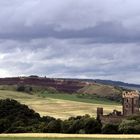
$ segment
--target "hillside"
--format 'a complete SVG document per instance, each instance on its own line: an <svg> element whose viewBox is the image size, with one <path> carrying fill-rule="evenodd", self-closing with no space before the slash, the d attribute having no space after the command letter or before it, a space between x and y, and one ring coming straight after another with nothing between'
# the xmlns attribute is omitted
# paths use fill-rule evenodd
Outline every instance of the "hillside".
<svg viewBox="0 0 140 140"><path fill-rule="evenodd" d="M108 85L105 85L96 83L94 84L88 85L84 87L79 90L78 89L78 93L89 94L91 98L92 97L95 97L104 98L115 101L121 101L122 88L121 90L121 88Z"/></svg>
<svg viewBox="0 0 140 140"><path fill-rule="evenodd" d="M52 87L59 91L68 92L66 93L71 93L75 92L80 89L87 85L87 82L85 82L77 80L60 79L51 78L39 77L31 76L33 77L20 77L4 78L0 78L0 85L24 85L37 86L41 86L42 88L45 87Z"/></svg>
<svg viewBox="0 0 140 140"><path fill-rule="evenodd" d="M111 85L102 84L95 81L89 81L77 79L65 79L49 78L43 77L32 76L28 77L22 77L4 78L0 78L0 89L11 90L17 91L16 90L16 88L19 86L24 86L29 88L29 87L31 88L33 93L35 92L40 93L46 91L46 90L55 93L59 93L63 92L64 93L73 94L78 93L81 98L83 97L83 93L84 94L84 98L91 98L95 97L107 99L115 101L121 101L121 94L123 89L122 88ZM86 97L85 95L86 93Z"/></svg>
<svg viewBox="0 0 140 140"><path fill-rule="evenodd" d="M40 97L36 95L30 95L25 93L12 91L0 90L0 99L4 99L9 98L14 99L20 102L21 103L28 105L29 107L33 109L41 115L43 116L46 115L52 116L57 118L61 118L64 119L73 116L88 114L95 116L96 116L96 108L99 107L104 107L104 111L105 113L109 113L112 112L113 109L121 110L121 108L120 104L112 102L100 100L101 99L95 99L97 100L91 99L81 99L74 95L70 95L64 94L66 95L59 94L56 96L53 94L40 95ZM113 103L113 108L112 106Z"/></svg>
<svg viewBox="0 0 140 140"><path fill-rule="evenodd" d="M136 90L140 90L140 85L138 84L127 83L119 81L106 80L96 79L84 79L84 81L91 82L92 83L96 83L94 82L106 85L110 85L120 87L127 89Z"/></svg>

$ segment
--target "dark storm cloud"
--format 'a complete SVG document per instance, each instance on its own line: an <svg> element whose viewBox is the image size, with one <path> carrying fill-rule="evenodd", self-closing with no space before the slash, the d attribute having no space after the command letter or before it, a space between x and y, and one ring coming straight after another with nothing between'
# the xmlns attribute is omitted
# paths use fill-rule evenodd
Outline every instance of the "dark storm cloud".
<svg viewBox="0 0 140 140"><path fill-rule="evenodd" d="M46 38L50 37L63 39L64 38L91 38L93 42L139 42L140 38L140 29L137 25L140 21L138 18L138 8L136 4L139 4L139 2L135 0L133 3L128 0L117 0L119 1L113 0L107 0L105 4L103 0L96 1L98 0L83 0L74 2L73 0L62 1L58 3L56 0L51 1L49 0L45 1L41 0L31 0L27 1L27 0L19 2L18 0L11 0L13 1L4 2L0 1L2 3L1 6L2 12L0 15L1 24L0 33L0 38L7 39L21 39ZM134 5L136 8L130 7L130 4Z"/></svg>
<svg viewBox="0 0 140 140"><path fill-rule="evenodd" d="M5 39L18 39L22 40L26 39L45 38L49 38L68 39L81 39L85 38L86 39L90 39L89 42L95 43L99 42L100 43L106 43L117 42L115 43L139 42L140 40L140 32L135 30L129 30L124 28L121 24L110 22L103 22L99 23L94 27L85 28L80 30L66 29L59 30L55 30L55 26L54 25L46 26L35 26L28 28L18 28L14 31L10 33L7 34L7 33L0 34L0 38Z"/></svg>

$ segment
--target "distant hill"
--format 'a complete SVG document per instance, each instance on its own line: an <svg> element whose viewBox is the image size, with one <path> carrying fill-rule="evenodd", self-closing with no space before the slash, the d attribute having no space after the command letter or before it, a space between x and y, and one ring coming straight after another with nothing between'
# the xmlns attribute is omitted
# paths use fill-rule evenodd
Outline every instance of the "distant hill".
<svg viewBox="0 0 140 140"><path fill-rule="evenodd" d="M60 92L72 94L77 93L82 98L102 98L121 102L121 97L122 91L127 89L136 90L140 90L140 85L124 83L119 81L104 80L96 79L72 79L56 78L52 78L40 77L33 75L32 76L26 77L20 77L4 78L0 78L0 89L11 90L16 90L16 87L24 85L24 86L31 87L33 90L33 92L44 92L44 90L47 90L47 92L52 93L62 93Z"/></svg>
<svg viewBox="0 0 140 140"><path fill-rule="evenodd" d="M139 84L127 83L120 81L107 80L97 79L70 79L68 80L73 80L86 82L93 83L97 83L105 85L115 86L124 88L134 90L139 90L140 92L140 85Z"/></svg>
<svg viewBox="0 0 140 140"><path fill-rule="evenodd" d="M35 75L36 76L32 75L28 77L16 77L4 78L0 78L0 85L11 85L24 84L31 85L42 86L53 87L60 91L69 92L75 92L80 89L84 87L89 84L93 84L97 83L105 85L109 85L114 86L121 87L134 90L140 90L140 85L136 84L125 83L120 81L105 80L97 79L82 79L64 78L53 78L39 77Z"/></svg>
<svg viewBox="0 0 140 140"><path fill-rule="evenodd" d="M95 81L98 83L100 83L108 85L117 86L122 87L128 89L136 90L140 90L140 85L136 84L126 83L119 81L105 80L96 79L92 81L96 82Z"/></svg>
<svg viewBox="0 0 140 140"><path fill-rule="evenodd" d="M87 85L87 82L77 80L63 79L50 78L42 77L32 76L28 76L30 77L18 77L4 78L0 78L0 85L24 85L37 86L41 86L42 88L45 87L52 87L56 89L58 91L66 92L69 93L73 93Z"/></svg>

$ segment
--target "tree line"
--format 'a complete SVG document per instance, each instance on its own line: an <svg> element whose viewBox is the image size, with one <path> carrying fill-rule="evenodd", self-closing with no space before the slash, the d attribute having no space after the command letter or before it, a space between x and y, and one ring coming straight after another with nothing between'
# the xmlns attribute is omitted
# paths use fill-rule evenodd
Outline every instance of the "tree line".
<svg viewBox="0 0 140 140"><path fill-rule="evenodd" d="M135 116L131 117L126 120L123 120L122 124L116 125L112 124L102 125L99 119L95 119L95 118L88 115L81 116L71 117L65 120L57 119L53 117L48 116L44 116L42 117L37 113L33 110L28 107L28 106L21 104L17 101L12 99L3 99L5 100L0 100L0 133L59 133L80 134L96 134L105 133L110 134L127 133L125 134L133 133L140 134L140 116Z"/></svg>

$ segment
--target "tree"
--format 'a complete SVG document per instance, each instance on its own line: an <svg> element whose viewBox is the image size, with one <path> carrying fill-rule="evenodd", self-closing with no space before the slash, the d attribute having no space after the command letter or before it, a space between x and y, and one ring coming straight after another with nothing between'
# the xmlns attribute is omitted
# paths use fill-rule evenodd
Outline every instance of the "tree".
<svg viewBox="0 0 140 140"><path fill-rule="evenodd" d="M4 100L0 100L0 130L1 134L3 132L11 133L16 131L16 133L18 128L20 131L21 132L25 132L26 128L30 126L32 126L36 124L40 121L40 117L38 113L37 113L33 110L28 108L28 106L20 104L20 103L15 100L10 99L6 99Z"/></svg>
<svg viewBox="0 0 140 140"><path fill-rule="evenodd" d="M123 120L121 124L119 126L119 131L124 134L133 134L137 133L138 130L136 129L137 127L135 126L139 125L140 125L140 124L137 124L139 123L135 120Z"/></svg>
<svg viewBox="0 0 140 140"><path fill-rule="evenodd" d="M86 120L85 125L85 133L87 134L91 134L100 133L101 131L101 125L98 121L93 118L88 118L90 119Z"/></svg>
<svg viewBox="0 0 140 140"><path fill-rule="evenodd" d="M25 86L23 85L18 85L16 90L20 92L24 92L25 90Z"/></svg>
<svg viewBox="0 0 140 140"><path fill-rule="evenodd" d="M59 119L55 120L51 120L53 121L49 122L48 126L47 124L46 132L51 133L60 133L61 131L61 127L62 121Z"/></svg>
<svg viewBox="0 0 140 140"><path fill-rule="evenodd" d="M119 133L118 130L118 125L110 124L105 124L107 125L103 126L102 131L103 134L118 134Z"/></svg>
<svg viewBox="0 0 140 140"><path fill-rule="evenodd" d="M7 119L0 119L0 133L4 133L7 129L8 128L11 126L10 121Z"/></svg>

